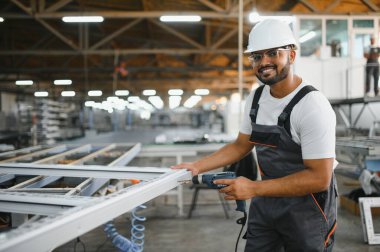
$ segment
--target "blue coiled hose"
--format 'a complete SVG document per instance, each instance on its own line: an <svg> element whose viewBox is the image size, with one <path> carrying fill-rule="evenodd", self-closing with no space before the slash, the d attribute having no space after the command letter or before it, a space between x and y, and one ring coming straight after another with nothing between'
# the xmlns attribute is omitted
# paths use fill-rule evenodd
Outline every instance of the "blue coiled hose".
<svg viewBox="0 0 380 252"><path fill-rule="evenodd" d="M145 205L141 205L132 210L132 219L131 238L132 242L137 245L140 249L139 251L143 251L144 243L144 236L145 226L140 222L144 222L146 221L146 217L137 215L137 212L138 208L142 209L146 209L146 207Z"/></svg>
<svg viewBox="0 0 380 252"><path fill-rule="evenodd" d="M123 252L142 252L144 244L144 234L145 226L138 222L143 222L147 219L142 216L138 216L136 213L138 208L145 209L147 206L141 205L132 210L132 217L131 240L125 237L118 233L112 221L109 222L104 225L104 230L107 235L111 240L114 246Z"/></svg>

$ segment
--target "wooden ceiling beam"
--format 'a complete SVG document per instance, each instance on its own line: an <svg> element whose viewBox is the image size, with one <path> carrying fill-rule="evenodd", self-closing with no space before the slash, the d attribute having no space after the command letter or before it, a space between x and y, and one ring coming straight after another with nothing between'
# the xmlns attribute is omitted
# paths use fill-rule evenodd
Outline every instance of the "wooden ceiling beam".
<svg viewBox="0 0 380 252"><path fill-rule="evenodd" d="M66 44L70 46L71 48L75 50L79 50L79 48L74 42L67 38L54 28L46 22L36 17L35 16L36 21L40 23L41 24L52 33L62 41ZM17 0L10 0L29 15L32 16L33 16L33 14L30 8L25 7L22 3Z"/></svg>
<svg viewBox="0 0 380 252"><path fill-rule="evenodd" d="M360 0L373 11L377 12L379 11L379 7L370 0Z"/></svg>
<svg viewBox="0 0 380 252"><path fill-rule="evenodd" d="M149 21L160 27L166 31L172 34L186 42L190 44L199 49L205 49L205 47L187 36L166 25L161 22L160 22L156 20L151 20Z"/></svg>
<svg viewBox="0 0 380 252"><path fill-rule="evenodd" d="M236 13L238 15L239 6L239 2L237 0L237 3L233 6L231 8L230 13L233 14L231 13ZM243 10L246 6L247 5L251 3L251 0L243 0ZM236 18L238 17L237 15ZM251 12L250 10L249 12Z"/></svg>
<svg viewBox="0 0 380 252"><path fill-rule="evenodd" d="M332 2L326 7L325 12L327 13L332 12L330 11L336 7L336 6L340 4L341 0L336 0Z"/></svg>
<svg viewBox="0 0 380 252"><path fill-rule="evenodd" d="M199 2L213 10L217 12L221 12L222 13L227 11L221 7L220 6L213 3L207 0L198 0L198 2Z"/></svg>
<svg viewBox="0 0 380 252"><path fill-rule="evenodd" d="M318 9L312 4L307 0L299 0L299 2L305 6L310 10L313 12L317 13L318 11Z"/></svg>
<svg viewBox="0 0 380 252"><path fill-rule="evenodd" d="M212 47L211 45L211 49L216 49L218 48L229 39L237 33L238 29L238 27L236 27L230 31L221 38L219 39L218 40Z"/></svg>
<svg viewBox="0 0 380 252"><path fill-rule="evenodd" d="M44 11L49 12L53 12L58 10L66 5L71 2L73 1L71 0L62 0L60 1L59 1L53 4Z"/></svg>
<svg viewBox="0 0 380 252"><path fill-rule="evenodd" d="M25 55L35 55L56 56L79 55L93 55L112 56L117 53L120 55L126 55L149 54L157 54L180 55L203 54L231 54L235 55L239 52L237 48L231 48L211 49L207 48L199 49L168 48L150 49L141 49L137 48L135 49L124 49L112 50L107 49L101 50L81 50L83 51L75 50L0 50L0 55L16 56Z"/></svg>
<svg viewBox="0 0 380 252"><path fill-rule="evenodd" d="M97 49L99 47L103 45L116 37L120 35L129 29L133 27L139 23L143 20L143 18L139 18L132 21L116 31L99 41L90 47L91 50Z"/></svg>
<svg viewBox="0 0 380 252"><path fill-rule="evenodd" d="M239 13L221 13L213 11L105 11L99 10L101 11L88 11L80 12L81 15L92 16L96 15L97 16L103 16L104 18L113 19L139 18L158 18L163 15L184 15L188 14L201 16L203 18L237 18ZM49 19L54 19L61 18L67 16L78 15L78 11L64 12L46 12L36 13L36 17L40 18ZM14 17L18 17L13 15L12 15Z"/></svg>
<svg viewBox="0 0 380 252"><path fill-rule="evenodd" d="M38 8L38 12L43 12L45 9L45 4L46 4L45 0L39 0Z"/></svg>

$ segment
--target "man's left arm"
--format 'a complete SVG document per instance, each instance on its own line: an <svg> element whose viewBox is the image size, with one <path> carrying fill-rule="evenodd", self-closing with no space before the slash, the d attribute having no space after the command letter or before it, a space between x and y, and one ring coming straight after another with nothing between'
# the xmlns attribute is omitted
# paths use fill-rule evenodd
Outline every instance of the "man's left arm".
<svg viewBox="0 0 380 252"><path fill-rule="evenodd" d="M252 181L246 178L242 177L232 180L219 180L215 183L222 184L228 184L228 186L219 191L226 194L225 199L229 200L244 199L249 199L257 196L280 197L284 197L303 196L308 194L327 190L330 183L333 169L334 158L322 159L304 160L305 169L299 172L280 178L261 181Z"/></svg>

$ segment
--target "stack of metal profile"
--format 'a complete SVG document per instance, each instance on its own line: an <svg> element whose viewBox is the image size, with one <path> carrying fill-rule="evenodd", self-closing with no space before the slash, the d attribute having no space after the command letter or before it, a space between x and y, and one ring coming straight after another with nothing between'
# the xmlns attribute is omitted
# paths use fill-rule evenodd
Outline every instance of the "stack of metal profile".
<svg viewBox="0 0 380 252"><path fill-rule="evenodd" d="M340 162L353 164L358 165L360 169L366 169L366 160L380 160L380 138L372 138L358 137L356 138L338 138L336 142L336 148L337 158ZM380 166L378 170L380 172Z"/></svg>

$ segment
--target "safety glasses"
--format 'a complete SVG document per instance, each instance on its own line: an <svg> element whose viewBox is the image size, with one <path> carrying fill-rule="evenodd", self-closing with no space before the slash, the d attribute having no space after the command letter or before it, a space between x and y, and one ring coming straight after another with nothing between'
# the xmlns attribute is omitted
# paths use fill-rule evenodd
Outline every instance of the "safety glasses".
<svg viewBox="0 0 380 252"><path fill-rule="evenodd" d="M277 59L279 55L279 51L288 51L292 49L288 47L284 47L286 48L277 48L268 50L261 53L252 53L248 58L250 62L253 67L259 65L264 57L265 56L272 60L273 60Z"/></svg>

